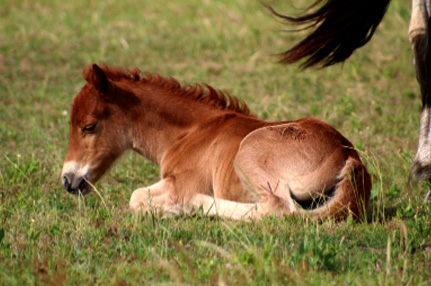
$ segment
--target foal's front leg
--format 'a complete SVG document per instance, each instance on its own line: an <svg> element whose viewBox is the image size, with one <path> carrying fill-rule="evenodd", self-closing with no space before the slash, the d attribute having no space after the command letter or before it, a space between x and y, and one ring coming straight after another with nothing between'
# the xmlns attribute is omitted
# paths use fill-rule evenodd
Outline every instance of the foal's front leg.
<svg viewBox="0 0 431 286"><path fill-rule="evenodd" d="M260 203L242 203L215 198L208 195L197 193L189 199L184 198L181 200L176 193L175 187L171 179L164 179L151 186L145 188L141 188L134 191L131 197L129 206L131 210L144 212L153 211L158 213L162 212L166 216L185 214L196 212L200 209L208 216L218 216L229 219L238 220L258 219L267 212Z"/></svg>
<svg viewBox="0 0 431 286"><path fill-rule="evenodd" d="M162 179L162 180L148 187L138 189L134 191L130 199L129 205L130 209L136 211L140 210L145 212L152 210L156 212L163 212L169 210L169 208L176 204L173 198L173 194L175 190L171 179Z"/></svg>
<svg viewBox="0 0 431 286"><path fill-rule="evenodd" d="M211 196L203 194L196 194L191 200L186 203L187 210L192 211L196 211L200 209L208 216L218 216L224 218L235 220L242 220L259 219L262 215L266 214L266 210L258 203L242 203L231 201L215 198Z"/></svg>

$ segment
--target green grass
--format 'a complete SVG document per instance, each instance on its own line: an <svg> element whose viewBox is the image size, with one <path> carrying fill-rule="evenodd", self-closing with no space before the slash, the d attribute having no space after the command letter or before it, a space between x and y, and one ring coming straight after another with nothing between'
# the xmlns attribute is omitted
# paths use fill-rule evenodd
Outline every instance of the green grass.
<svg viewBox="0 0 431 286"><path fill-rule="evenodd" d="M283 27L256 0L220 1L112 1L12 1L0 0L0 285L156 285L160 284L225 285L429 285L431 281L431 205L421 203L428 187L408 180L408 171L416 150L419 129L420 97L407 36L410 8L408 1L393 0L387 15L370 43L343 65L321 70L298 71L296 66L280 66L272 55L289 47L298 36L280 32ZM126 210L132 190L157 182L159 175L157 167L132 153L127 153L97 185L107 205L94 193L82 199L67 194L61 186L60 173L68 142L69 110L74 97L84 83L81 74L83 67L94 62L100 62L173 76L182 82L206 82L246 100L254 114L269 120L285 120L312 116L324 120L340 130L360 150L373 178L372 198L366 221L316 224L285 218L266 218L259 222L231 222L201 215L162 220L151 215L137 215ZM284 12L294 11L287 1L275 1L275 7ZM311 1L294 1L299 7Z"/></svg>

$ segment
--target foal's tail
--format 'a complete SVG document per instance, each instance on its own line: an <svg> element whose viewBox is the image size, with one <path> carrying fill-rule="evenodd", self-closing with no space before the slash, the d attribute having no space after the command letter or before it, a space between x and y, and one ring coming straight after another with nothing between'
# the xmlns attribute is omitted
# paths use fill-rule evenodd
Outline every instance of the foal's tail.
<svg viewBox="0 0 431 286"><path fill-rule="evenodd" d="M297 17L293 17L280 14L274 10L271 6L266 5L272 13L283 20L286 24L306 26L298 30L312 30L303 40L290 49L280 54L282 63L291 64L307 58L301 65L302 68L306 68L320 64L324 67L345 61L356 49L361 47L369 41L384 15L391 0L315 0L315 2L305 10L305 14ZM320 8L314 9L322 3Z"/></svg>
<svg viewBox="0 0 431 286"><path fill-rule="evenodd" d="M327 219L342 220L351 215L357 220L363 217L370 197L371 187L371 178L362 162L355 158L349 157L339 176L340 181L335 186L331 195L322 202L317 208L311 209L306 209L299 207L297 203L292 200L289 203L289 207L292 212L292 207L294 204L293 215L299 215L302 217L311 217L321 221Z"/></svg>

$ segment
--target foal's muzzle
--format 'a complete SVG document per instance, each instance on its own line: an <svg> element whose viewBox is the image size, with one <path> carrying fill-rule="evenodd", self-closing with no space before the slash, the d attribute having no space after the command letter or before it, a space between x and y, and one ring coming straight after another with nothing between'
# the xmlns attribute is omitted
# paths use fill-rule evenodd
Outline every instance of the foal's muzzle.
<svg viewBox="0 0 431 286"><path fill-rule="evenodd" d="M78 194L84 195L90 192L90 186L87 181L88 181L86 177L84 176L75 176L75 174L71 173L64 173L62 177L62 181L66 191L74 195L80 195Z"/></svg>

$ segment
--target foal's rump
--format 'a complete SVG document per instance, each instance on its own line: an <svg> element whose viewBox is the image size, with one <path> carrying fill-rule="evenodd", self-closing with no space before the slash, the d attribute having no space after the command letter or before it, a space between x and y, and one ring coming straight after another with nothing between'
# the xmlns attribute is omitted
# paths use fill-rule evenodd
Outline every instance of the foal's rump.
<svg viewBox="0 0 431 286"><path fill-rule="evenodd" d="M341 210L348 208L358 217L363 210L360 206L360 201L365 201L364 194L370 191L370 184L358 184L351 181L364 180L364 175L369 182L369 176L359 158L351 143L337 131L326 123L313 119L303 119L276 125L276 123L263 127L252 132L242 140L235 162L236 172L248 189L256 194L257 198L268 212L284 212L293 213L299 211L303 208L312 216L335 217L333 218L345 217L348 213ZM352 173L359 174L359 178L351 177ZM336 209L342 213L336 214L330 209ZM360 187L362 190L353 190Z"/></svg>

